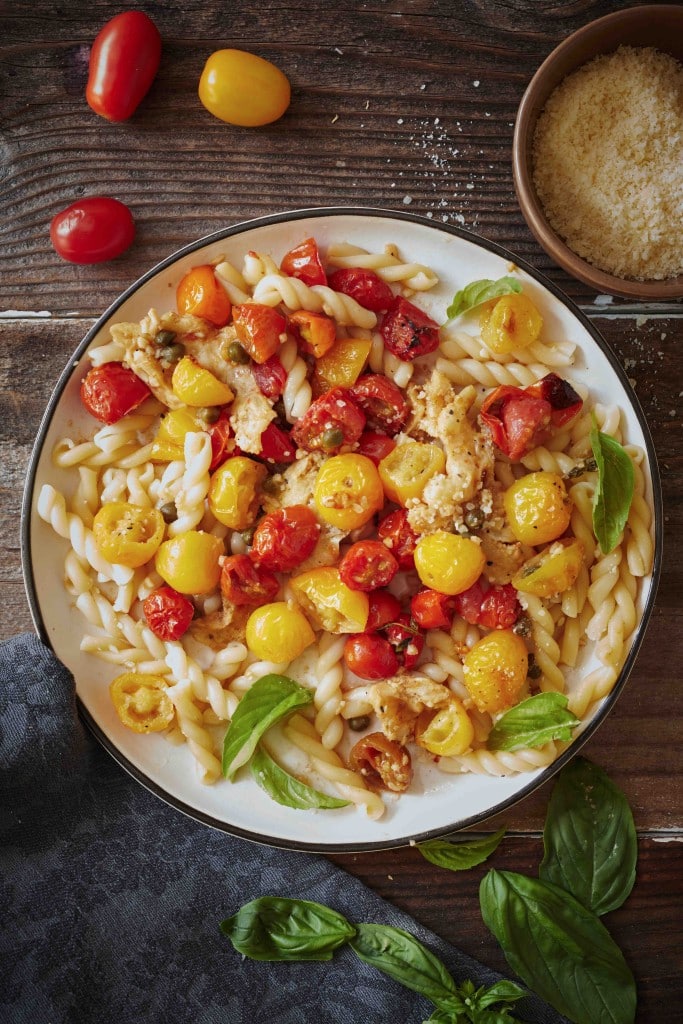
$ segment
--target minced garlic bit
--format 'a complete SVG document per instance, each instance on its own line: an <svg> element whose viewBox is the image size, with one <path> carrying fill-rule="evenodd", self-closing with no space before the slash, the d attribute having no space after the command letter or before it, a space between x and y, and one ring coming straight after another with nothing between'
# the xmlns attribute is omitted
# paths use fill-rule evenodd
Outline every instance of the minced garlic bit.
<svg viewBox="0 0 683 1024"><path fill-rule="evenodd" d="M597 57L570 75L551 94L536 126L533 149L534 184L549 222L573 251L599 268L620 277L641 280L662 280L683 272L683 66L673 57L654 49L622 46L611 54Z"/></svg>

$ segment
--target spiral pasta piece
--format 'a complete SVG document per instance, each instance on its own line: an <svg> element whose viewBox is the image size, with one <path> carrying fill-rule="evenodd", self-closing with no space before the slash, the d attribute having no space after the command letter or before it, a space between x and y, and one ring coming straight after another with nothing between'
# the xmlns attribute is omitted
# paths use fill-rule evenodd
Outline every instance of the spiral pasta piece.
<svg viewBox="0 0 683 1024"><path fill-rule="evenodd" d="M175 495L175 503L178 517L168 525L167 532L169 537L173 537L193 529L201 522L205 510L204 505L210 483L209 471L212 459L212 447L210 435L202 431L191 431L186 434L184 442L184 470L180 485Z"/></svg>
<svg viewBox="0 0 683 1024"><path fill-rule="evenodd" d="M471 773L499 777L503 777L531 771L546 767L555 761L561 750L560 744L553 741L539 748L526 748L512 752L502 751L490 751L480 748L456 757L445 757L440 759L439 766L442 771L453 774Z"/></svg>
<svg viewBox="0 0 683 1024"><path fill-rule="evenodd" d="M282 365L287 373L287 377L282 396L287 422L294 423L304 415L310 406L312 399L312 390L308 377L308 368L304 359L300 356L296 342L292 337L280 346L278 356Z"/></svg>
<svg viewBox="0 0 683 1024"><path fill-rule="evenodd" d="M376 315L363 307L351 297L323 285L309 286L299 279L276 274L268 274L258 282L254 290L253 301L273 306L283 303L289 311L303 309L314 312L322 311L342 325L353 325L366 328L373 328L377 321Z"/></svg>
<svg viewBox="0 0 683 1024"><path fill-rule="evenodd" d="M342 659L346 637L342 635L324 634L319 641L316 669L317 684L314 695L314 704L316 709L315 726L321 738L322 745L329 749L334 749L343 737L343 723L341 718L342 698L341 686L343 677Z"/></svg>
<svg viewBox="0 0 683 1024"><path fill-rule="evenodd" d="M221 776L221 762L214 751L212 736L203 724L201 711L193 701L193 693L191 684L187 679L176 683L165 690L174 705L178 727L186 740L191 753L196 761L200 781L206 784L213 784Z"/></svg>
<svg viewBox="0 0 683 1024"><path fill-rule="evenodd" d="M339 243L328 246L327 259L332 266L340 268L360 268L372 270L383 280L389 283L399 283L412 291L425 291L434 287L438 282L438 277L432 269L422 264L401 261L395 246L387 246L384 253L371 253L367 250L349 243Z"/></svg>
<svg viewBox="0 0 683 1024"><path fill-rule="evenodd" d="M435 369L444 374L452 383L461 385L476 384L491 388L501 385L519 386L523 388L535 382L544 375L545 367L539 364L508 363L503 365L492 360L483 361L467 358L455 362L443 357L436 359Z"/></svg>

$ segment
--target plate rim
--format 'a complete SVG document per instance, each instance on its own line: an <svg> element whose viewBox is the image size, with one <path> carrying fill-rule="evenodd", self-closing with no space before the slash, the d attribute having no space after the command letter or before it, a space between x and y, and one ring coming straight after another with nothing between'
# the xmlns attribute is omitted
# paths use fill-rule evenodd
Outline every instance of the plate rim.
<svg viewBox="0 0 683 1024"><path fill-rule="evenodd" d="M543 273L502 245L468 229L444 222L436 222L420 214L377 207L347 206L299 208L242 220L196 239L167 255L128 286L95 321L72 353L57 380L41 418L31 452L21 501L20 542L22 573L32 622L39 638L57 657L44 622L34 576L31 552L31 518L37 471L46 436L75 365L84 354L93 339L120 306L152 278L184 257L215 242L258 228L306 219L351 216L403 221L458 237L510 262L550 292L580 323L606 358L625 391L642 432L647 459L653 506L654 553L649 592L627 656L614 685L600 709L566 750L552 763L531 773L529 783L485 811L468 816L452 827L441 826L405 837L354 842L324 844L263 835L220 820L173 795L151 779L122 753L99 725L76 692L76 703L79 714L94 737L123 769L149 792L185 815L220 832L273 848L330 855L396 849L461 832L506 811L542 786L576 755L607 718L626 685L643 642L655 606L663 561L663 500L657 455L644 411L623 367L611 347L573 299Z"/></svg>

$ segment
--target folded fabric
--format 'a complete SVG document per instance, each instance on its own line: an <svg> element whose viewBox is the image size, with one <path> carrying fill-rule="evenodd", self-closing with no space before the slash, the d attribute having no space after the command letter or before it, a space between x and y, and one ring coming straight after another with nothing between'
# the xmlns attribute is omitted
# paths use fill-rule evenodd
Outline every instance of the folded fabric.
<svg viewBox="0 0 683 1024"><path fill-rule="evenodd" d="M78 717L72 676L36 637L27 633L0 644L0 855L3 929L0 941L0 1019L6 1024L139 1024L162 1021L166 1024L246 1024L266 1020L284 1024L380 1024L390 1021L420 1024L434 1010L432 1004L362 962L350 950L341 949L329 963L259 963L241 958L219 930L219 922L252 898L272 894L312 899L332 906L351 920L389 924L410 931L444 961L456 980L472 979L476 984L491 984L501 977L449 945L321 856L275 849L222 834L174 810L128 776L83 727ZM564 1019L531 994L514 1007L516 1018L540 1024L560 1024Z"/></svg>

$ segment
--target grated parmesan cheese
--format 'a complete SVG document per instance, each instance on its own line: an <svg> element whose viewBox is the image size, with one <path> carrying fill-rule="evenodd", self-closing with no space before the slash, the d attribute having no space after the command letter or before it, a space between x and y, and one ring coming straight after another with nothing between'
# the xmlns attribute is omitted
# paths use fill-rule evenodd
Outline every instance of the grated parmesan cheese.
<svg viewBox="0 0 683 1024"><path fill-rule="evenodd" d="M533 152L534 183L549 222L574 252L599 268L620 277L642 280L662 280L683 272L683 66L671 56L653 49L622 46L611 54L595 58L569 76L554 90L539 118L534 135Z"/></svg>

